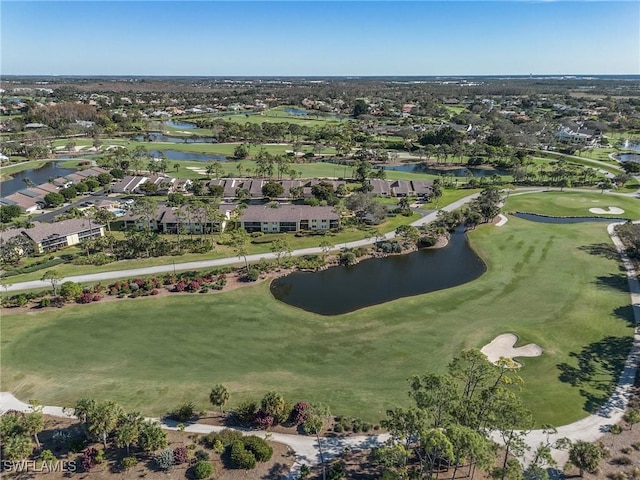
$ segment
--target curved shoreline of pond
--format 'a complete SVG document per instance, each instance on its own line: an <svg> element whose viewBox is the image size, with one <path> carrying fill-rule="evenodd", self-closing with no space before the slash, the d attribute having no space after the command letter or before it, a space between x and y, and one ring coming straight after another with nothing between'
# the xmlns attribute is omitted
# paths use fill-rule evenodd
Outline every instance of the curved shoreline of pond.
<svg viewBox="0 0 640 480"><path fill-rule="evenodd" d="M468 283L482 276L487 270L487 263L471 246L465 232L460 227L456 232L452 233L448 243L440 248L422 249L402 254L368 258L350 267L329 268L316 272L297 271L272 280L269 287L274 299L309 312L327 316L345 314L364 308L403 298L439 291Z"/></svg>
<svg viewBox="0 0 640 480"><path fill-rule="evenodd" d="M525 220L536 222L552 224L569 224L576 223L599 222L603 223L622 222L630 221L628 218L618 217L594 216L555 216L526 212L515 211L506 213Z"/></svg>

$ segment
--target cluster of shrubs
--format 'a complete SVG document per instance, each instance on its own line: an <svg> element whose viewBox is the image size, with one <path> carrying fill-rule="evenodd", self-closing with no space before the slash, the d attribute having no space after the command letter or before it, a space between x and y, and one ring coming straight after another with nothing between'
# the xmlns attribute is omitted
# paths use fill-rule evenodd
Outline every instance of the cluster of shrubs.
<svg viewBox="0 0 640 480"><path fill-rule="evenodd" d="M50 255L48 258L41 260L31 264L31 265L20 268L10 269L5 270L4 275L2 275L6 278L11 276L30 273L48 268L50 268L65 262L62 258L56 258Z"/></svg>
<svg viewBox="0 0 640 480"><path fill-rule="evenodd" d="M246 281L253 282L257 281L258 280L260 275L260 271L256 268L250 268L246 273L245 277Z"/></svg>
<svg viewBox="0 0 640 480"><path fill-rule="evenodd" d="M124 457L121 461L121 468L124 470L129 470L134 467L137 463L137 458L134 456L126 456L128 457Z"/></svg>
<svg viewBox="0 0 640 480"><path fill-rule="evenodd" d="M268 429L275 425L287 423L290 419L293 409L292 403L286 401L282 395L274 391L271 391L266 393L260 402L252 401L247 401L241 402L235 410L235 414L237 418L241 423L263 429Z"/></svg>
<svg viewBox="0 0 640 480"><path fill-rule="evenodd" d="M333 427L334 432L338 433L347 432L359 433L362 432L367 433L372 430L379 430L379 425L374 425L357 418L343 417L336 417L334 426Z"/></svg>
<svg viewBox="0 0 640 480"><path fill-rule="evenodd" d="M313 270L324 267L326 260L324 255L306 255L297 257L293 260L297 268L303 270Z"/></svg>
<svg viewBox="0 0 640 480"><path fill-rule="evenodd" d="M195 292L206 293L211 287L215 290L222 290L227 282L226 274L221 274L216 277L210 274L205 276L195 278L190 280L183 278L177 281L173 287L172 291L177 292L182 292L197 293Z"/></svg>
<svg viewBox="0 0 640 480"><path fill-rule="evenodd" d="M86 256L81 256L76 258L71 262L75 265L90 265L99 266L114 262L118 259L116 257L105 254L105 253L100 252L98 253Z"/></svg>
<svg viewBox="0 0 640 480"><path fill-rule="evenodd" d="M386 254L398 253L402 253L402 247L399 242L393 241L382 241L375 244L378 250Z"/></svg>
<svg viewBox="0 0 640 480"><path fill-rule="evenodd" d="M48 294L45 292L27 292L10 296L6 296L2 298L2 306L11 308L12 307L19 307L26 306L30 301L44 298Z"/></svg>
<svg viewBox="0 0 640 480"><path fill-rule="evenodd" d="M432 247L436 245L438 238L435 236L429 235L425 235L420 237L419 236L418 242L417 244L418 248L423 248Z"/></svg>
<svg viewBox="0 0 640 480"><path fill-rule="evenodd" d="M76 298L76 303L82 304L86 304L99 301L103 299L103 295L102 295L98 293L93 293L89 291L84 291L80 296ZM42 301L41 304L42 306Z"/></svg>
<svg viewBox="0 0 640 480"><path fill-rule="evenodd" d="M347 266L353 265L356 263L356 259L365 256L369 254L370 250L366 247L357 247L352 249L346 249L341 252L338 258L339 264Z"/></svg>
<svg viewBox="0 0 640 480"><path fill-rule="evenodd" d="M156 295L159 293L157 289L161 287L163 283L156 277L149 279L145 279L137 278L133 280L118 281L108 286L108 295L117 295L120 299L127 295L133 298L140 296Z"/></svg>
<svg viewBox="0 0 640 480"><path fill-rule="evenodd" d="M309 415L309 404L306 402L297 402L294 406L291 412L290 417L291 421L296 425L302 425L308 419Z"/></svg>
<svg viewBox="0 0 640 480"><path fill-rule="evenodd" d="M210 477L214 473L214 469L212 464L205 460L201 460L196 463L192 468L193 476L197 479L205 479Z"/></svg>
<svg viewBox="0 0 640 480"><path fill-rule="evenodd" d="M188 450L185 446L179 446L175 448L169 448L159 452L154 456L154 460L159 469L163 471L168 471L175 465L187 463L189 459Z"/></svg>
<svg viewBox="0 0 640 480"><path fill-rule="evenodd" d="M172 412L170 414L171 417L180 422L186 422L191 420L195 413L195 405L191 402L187 402L189 403L184 403L180 405Z"/></svg>
<svg viewBox="0 0 640 480"><path fill-rule="evenodd" d="M229 466L232 468L249 470L254 468L258 462L266 462L270 460L273 454L273 449L264 439L254 436L244 436L238 431L227 429L218 432L212 432L203 439L204 444L219 454L228 453Z"/></svg>

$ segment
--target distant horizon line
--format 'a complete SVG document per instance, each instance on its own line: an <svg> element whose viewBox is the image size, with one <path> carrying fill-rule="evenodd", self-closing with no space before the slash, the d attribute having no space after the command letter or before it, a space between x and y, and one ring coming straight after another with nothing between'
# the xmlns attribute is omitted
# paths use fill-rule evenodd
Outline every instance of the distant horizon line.
<svg viewBox="0 0 640 480"><path fill-rule="evenodd" d="M27 77L40 78L46 77L67 78L178 78L282 78L345 78L349 79L368 78L503 78L507 77L524 78L557 77L579 78L590 77L640 77L640 73L541 73L519 74L497 74L427 74L395 75L391 74L359 75L332 74L318 75L259 75L255 74L249 75L236 74L230 75L193 75L147 74L4 74L0 75L0 81L6 78L23 78Z"/></svg>

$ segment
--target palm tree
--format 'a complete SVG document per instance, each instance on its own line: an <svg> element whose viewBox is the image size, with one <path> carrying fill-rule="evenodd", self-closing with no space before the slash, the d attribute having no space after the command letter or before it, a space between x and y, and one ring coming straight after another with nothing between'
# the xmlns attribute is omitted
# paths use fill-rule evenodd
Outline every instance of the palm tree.
<svg viewBox="0 0 640 480"><path fill-rule="evenodd" d="M220 407L220 412L223 413L223 409L224 405L229 401L230 395L228 389L223 385L219 384L214 386L211 392L209 397L212 404Z"/></svg>

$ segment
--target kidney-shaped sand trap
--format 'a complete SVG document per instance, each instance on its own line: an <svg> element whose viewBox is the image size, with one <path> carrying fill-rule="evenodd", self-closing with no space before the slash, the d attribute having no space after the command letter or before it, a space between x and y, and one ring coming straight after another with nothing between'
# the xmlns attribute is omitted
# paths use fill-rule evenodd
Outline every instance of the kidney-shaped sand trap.
<svg viewBox="0 0 640 480"><path fill-rule="evenodd" d="M611 206L606 209L599 208L597 207L591 208L590 207L589 212L596 214L623 214L624 210L620 208L616 207L611 207Z"/></svg>
<svg viewBox="0 0 640 480"><path fill-rule="evenodd" d="M481 352L486 355L491 362L495 363L502 357L504 357L512 359L516 357L534 357L542 355L543 349L538 345L532 343L521 347L515 348L514 347L518 340L518 337L514 334L507 333L498 336L491 342L483 347L482 346Z"/></svg>

